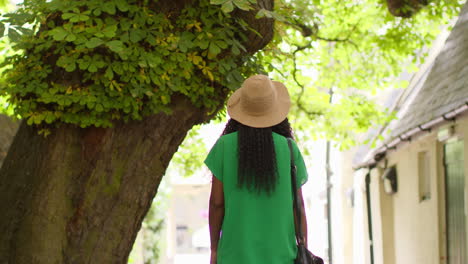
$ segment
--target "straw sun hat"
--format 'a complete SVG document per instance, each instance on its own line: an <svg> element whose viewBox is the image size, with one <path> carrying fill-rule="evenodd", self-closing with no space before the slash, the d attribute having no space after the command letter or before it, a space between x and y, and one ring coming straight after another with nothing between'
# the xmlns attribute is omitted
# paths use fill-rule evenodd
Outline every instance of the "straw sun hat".
<svg viewBox="0 0 468 264"><path fill-rule="evenodd" d="M264 75L254 75L245 80L241 87L232 94L227 103L227 110L230 117L245 125L256 128L270 127L280 123L286 118L291 104L289 94L285 85L279 82L273 81Z"/></svg>

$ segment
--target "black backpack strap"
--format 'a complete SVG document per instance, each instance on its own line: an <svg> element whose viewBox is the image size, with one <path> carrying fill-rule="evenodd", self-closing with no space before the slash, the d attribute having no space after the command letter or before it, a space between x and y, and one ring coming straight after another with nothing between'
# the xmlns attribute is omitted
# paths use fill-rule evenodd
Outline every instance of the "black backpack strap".
<svg viewBox="0 0 468 264"><path fill-rule="evenodd" d="M303 244L304 242L304 237L302 233L302 227L301 229L302 223L302 219L301 215L302 211L302 207L300 203L300 201L297 196L297 182L296 180L297 168L295 164L294 158L294 154L292 144L293 139L291 138L287 138L289 149L290 154L291 176L291 183L293 198L293 205L297 223L298 227L295 232L296 236L296 240L299 244Z"/></svg>

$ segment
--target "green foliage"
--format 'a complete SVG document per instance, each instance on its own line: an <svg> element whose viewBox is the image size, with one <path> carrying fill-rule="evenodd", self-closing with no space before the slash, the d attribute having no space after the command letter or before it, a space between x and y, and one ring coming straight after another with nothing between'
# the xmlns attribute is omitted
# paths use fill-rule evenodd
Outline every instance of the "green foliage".
<svg viewBox="0 0 468 264"><path fill-rule="evenodd" d="M9 0L0 0L0 10L3 11L7 10L9 5Z"/></svg>
<svg viewBox="0 0 468 264"><path fill-rule="evenodd" d="M221 5L221 10L226 13L230 13L231 12L236 8L246 11L253 9L251 5L256 3L256 0L211 0L210 3L214 5Z"/></svg>
<svg viewBox="0 0 468 264"><path fill-rule="evenodd" d="M260 62L275 79L285 82L292 96L293 106L290 116L296 129L308 131L306 138L327 138L333 140L344 149L358 143L355 134L365 132L370 127L388 122L395 116L382 106L382 91L389 88L405 88L405 84L397 79L403 71L414 72L423 61L432 42L444 26L458 14L463 1L452 0L444 1L433 1L412 18L406 19L394 17L387 10L386 1L370 0L345 2L338 0L318 1L295 0L276 2L275 12L260 11L257 16L274 17L277 21L275 38L267 47L256 55ZM331 103L329 93L332 88L334 96Z"/></svg>
<svg viewBox="0 0 468 264"><path fill-rule="evenodd" d="M162 233L165 223L164 219L166 218L167 205L169 204L167 194L163 193L161 196L158 190L158 195L147 214L143 222L142 227L144 234L144 264L155 264L160 263L163 251L162 250L164 244L165 238Z"/></svg>
<svg viewBox="0 0 468 264"><path fill-rule="evenodd" d="M214 110L221 101L216 97L215 86L223 86L235 90L243 79L242 74L250 71L250 67L239 67L243 60L238 55L245 49L240 42L245 38L238 30L243 22L235 19L203 0L183 9L178 17L174 19L158 11L157 3L133 0L115 0L102 2L97 0L77 1L56 1L31 0L24 3L24 7L6 17L5 24L9 23L8 36L14 43L14 48L22 53L7 58L4 66L15 65L5 70L5 83L0 89L0 95L9 95L9 102L15 105L15 113L27 120L28 124L50 124L58 122L71 123L85 127L93 125L107 127L116 119L140 119L146 115L171 110L170 104L174 94L181 94L189 98L196 106Z"/></svg>
<svg viewBox="0 0 468 264"><path fill-rule="evenodd" d="M0 114L12 115L13 114L13 110L7 102L6 98L0 97Z"/></svg>
<svg viewBox="0 0 468 264"><path fill-rule="evenodd" d="M142 253L143 261L144 264L154 264L161 263L163 256L165 244L164 229L166 224L165 220L168 207L170 204L169 202L170 190L165 181L163 180L158 188L158 194L154 199L150 208L143 221L142 226L138 234L139 239L142 241L142 251L137 251L133 250L130 254L128 264L136 263L132 260L138 258L134 255Z"/></svg>
<svg viewBox="0 0 468 264"><path fill-rule="evenodd" d="M366 132L369 128L383 124L395 118L395 114L382 106L382 91L391 88L404 88L409 84L397 78L402 71L415 72L424 60L431 43L443 27L459 13L462 1L444 1L432 2L413 18L404 19L391 16L381 1L372 0L343 2L339 0L319 1L294 0L294 1L278 1L275 12L263 9L259 10L257 16L273 18L277 21L275 38L265 49L257 53L256 57L274 79L284 82L289 89L293 103L289 118L300 141L314 140L326 138L332 140L337 147L346 149L356 144L369 142L359 140L356 134ZM184 175L188 175L203 164L204 155L193 156L193 153L205 153L200 136L198 132L188 136L174 157L182 172L187 168ZM329 89L333 90L333 100L330 100Z"/></svg>
<svg viewBox="0 0 468 264"><path fill-rule="evenodd" d="M189 98L198 106L213 110L220 100L216 95L221 86L236 89L246 76L256 72L266 72L288 86L294 102L290 117L296 128L310 131L309 138L327 138L337 141L343 148L356 144L354 133L366 131L370 126L383 124L393 117L388 110L373 102L382 89L404 87L396 78L403 71L414 71L424 60L429 45L445 24L458 14L462 1L455 0L433 1L411 18L407 19L393 17L387 10L385 1L377 0L351 1L330 0L326 1L313 0L275 1L275 10L258 9L257 16L276 19L274 40L254 57L235 58L245 49L242 44L246 37L238 30L248 28L246 24L230 15L234 9L251 10L256 0L203 0L180 11L180 16L174 19L158 11L158 3L143 0L73 1L28 0L17 12L6 15L1 25L17 51L16 55L10 56L4 64L7 68L0 95L7 95L16 115L24 118L31 124L73 123L82 126L110 126L115 119L141 119L142 116L170 110L174 95L181 94ZM332 102L327 92L332 89L334 94Z"/></svg>
<svg viewBox="0 0 468 264"><path fill-rule="evenodd" d="M177 151L171 160L171 165L176 172L180 175L186 177L194 175L198 169L202 167L205 156L199 153L207 153L208 151L204 142L203 138L207 136L200 134L200 130L201 126L199 125L193 127L189 132Z"/></svg>

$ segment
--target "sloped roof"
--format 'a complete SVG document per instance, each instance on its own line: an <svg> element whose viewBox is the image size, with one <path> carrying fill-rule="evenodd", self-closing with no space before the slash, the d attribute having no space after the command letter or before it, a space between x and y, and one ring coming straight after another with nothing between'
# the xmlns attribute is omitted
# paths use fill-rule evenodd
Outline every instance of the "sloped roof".
<svg viewBox="0 0 468 264"><path fill-rule="evenodd" d="M383 144L364 155L364 151L361 151L360 157L355 157L354 164L356 168L369 166L377 162L387 151L421 131L442 123L446 119L452 119L460 114L468 112L468 3L466 3L462 9L457 21L439 54L429 68L431 70L427 73L427 78L421 78L425 81L418 89L414 89L418 92L407 102L404 111L400 111L401 116L398 120L394 120L384 131L390 128L390 134L385 135L386 139Z"/></svg>
<svg viewBox="0 0 468 264"><path fill-rule="evenodd" d="M468 4L465 4L457 21L445 44L443 49L437 57L426 81L414 100L410 105L406 113L398 122L391 133L391 137L397 137L403 133L443 115L448 112L468 103Z"/></svg>

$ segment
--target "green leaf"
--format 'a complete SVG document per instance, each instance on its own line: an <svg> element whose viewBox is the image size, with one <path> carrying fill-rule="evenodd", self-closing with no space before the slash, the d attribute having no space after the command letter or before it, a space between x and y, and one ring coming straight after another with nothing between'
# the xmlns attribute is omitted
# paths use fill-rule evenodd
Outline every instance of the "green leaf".
<svg viewBox="0 0 468 264"><path fill-rule="evenodd" d="M257 13L255 17L257 19L262 18L267 16L267 10L263 8L261 8Z"/></svg>
<svg viewBox="0 0 468 264"><path fill-rule="evenodd" d="M70 34L66 36L65 40L69 42L72 42L76 40L77 38L75 34Z"/></svg>
<svg viewBox="0 0 468 264"><path fill-rule="evenodd" d="M221 51L220 47L216 45L216 43L215 42L211 42L209 48L209 53L211 53L213 55L218 55Z"/></svg>
<svg viewBox="0 0 468 264"><path fill-rule="evenodd" d="M76 69L76 65L74 62L70 64L65 67L65 70L68 72L72 72Z"/></svg>
<svg viewBox="0 0 468 264"><path fill-rule="evenodd" d="M239 48L235 45L233 45L231 49L232 53L235 55L239 55L240 53L240 52Z"/></svg>
<svg viewBox="0 0 468 264"><path fill-rule="evenodd" d="M123 69L121 65L121 64L116 63L112 65L112 68L114 72L120 75L124 74L123 73Z"/></svg>
<svg viewBox="0 0 468 264"><path fill-rule="evenodd" d="M95 10L94 8L93 14L96 16L100 16L102 12L102 9L100 8L96 8Z"/></svg>
<svg viewBox="0 0 468 264"><path fill-rule="evenodd" d="M223 4L222 3L221 10L225 13L229 13L233 11L234 7L232 0L228 0L228 1Z"/></svg>
<svg viewBox="0 0 468 264"><path fill-rule="evenodd" d="M91 49L95 48L104 43L104 41L99 38L94 37L92 38L85 43L85 45L86 47Z"/></svg>
<svg viewBox="0 0 468 264"><path fill-rule="evenodd" d="M221 40L217 40L216 42L215 40L216 45L220 47L221 49L225 49L229 46L228 45L225 41Z"/></svg>
<svg viewBox="0 0 468 264"><path fill-rule="evenodd" d="M110 25L112 26L108 26L104 28L101 32L105 37L110 38L114 37L116 34L117 29L117 25Z"/></svg>
<svg viewBox="0 0 468 264"><path fill-rule="evenodd" d="M65 13L62 15L62 19L67 20L74 23L76 22L85 21L89 20L89 16L85 15L86 14L76 13Z"/></svg>
<svg viewBox="0 0 468 264"><path fill-rule="evenodd" d="M95 109L97 112L101 112L104 111L103 105L101 104L96 104Z"/></svg>
<svg viewBox="0 0 468 264"><path fill-rule="evenodd" d="M5 25L4 23L0 21L0 37L3 37L5 33Z"/></svg>
<svg viewBox="0 0 468 264"><path fill-rule="evenodd" d="M74 63L74 59L72 57L64 55L65 56L60 56L56 63L57 66L64 68L68 65L72 63Z"/></svg>
<svg viewBox="0 0 468 264"><path fill-rule="evenodd" d="M113 40L106 43L110 50L117 53L121 53L125 48L125 46L122 41L117 40Z"/></svg>
<svg viewBox="0 0 468 264"><path fill-rule="evenodd" d="M89 101L88 100L87 104L86 104L89 109L93 109L96 104L95 102Z"/></svg>
<svg viewBox="0 0 468 264"><path fill-rule="evenodd" d="M80 14L75 18L70 19L71 22L75 22L86 21L90 19L90 17L86 15L82 14Z"/></svg>
<svg viewBox="0 0 468 264"><path fill-rule="evenodd" d="M205 38L201 40L198 44L199 47L204 50L207 49L210 43L206 38Z"/></svg>
<svg viewBox="0 0 468 264"><path fill-rule="evenodd" d="M62 19L66 20L70 20L69 19L76 16L78 14L72 13L65 13L63 14L62 15Z"/></svg>
<svg viewBox="0 0 468 264"><path fill-rule="evenodd" d="M134 29L130 31L130 41L134 43L136 43L143 39L145 36L146 35L145 32L139 29Z"/></svg>
<svg viewBox="0 0 468 264"><path fill-rule="evenodd" d="M102 12L103 11L109 14L114 15L116 12L116 7L114 2L110 1L109 2L105 2L105 3L101 5Z"/></svg>
<svg viewBox="0 0 468 264"><path fill-rule="evenodd" d="M35 124L40 124L42 121L44 117L42 114L38 114L38 115L32 117L34 117L33 120Z"/></svg>
<svg viewBox="0 0 468 264"><path fill-rule="evenodd" d="M34 117L32 116L30 116L27 120L27 125L33 125L34 121Z"/></svg>
<svg viewBox="0 0 468 264"><path fill-rule="evenodd" d="M49 112L49 114L48 112L45 118L46 123L50 124L57 118L53 115L55 114L53 114Z"/></svg>
<svg viewBox="0 0 468 264"><path fill-rule="evenodd" d="M47 34L52 36L54 40L59 41L64 40L65 38L69 33L62 27L57 27L47 32L49 33Z"/></svg>
<svg viewBox="0 0 468 264"><path fill-rule="evenodd" d="M93 62L89 65L88 70L88 71L93 73L96 72L97 72L98 68L96 64Z"/></svg>
<svg viewBox="0 0 468 264"><path fill-rule="evenodd" d="M230 0L210 0L210 4L215 5L221 5L228 1L232 1Z"/></svg>
<svg viewBox="0 0 468 264"><path fill-rule="evenodd" d="M252 7L248 0L232 0L232 1L236 7L237 6L240 9L246 11L248 11L252 9Z"/></svg>
<svg viewBox="0 0 468 264"><path fill-rule="evenodd" d="M183 32L179 40L178 45L179 49L183 52L186 52L194 46L194 44L192 40L194 37L194 35L192 33L188 32Z"/></svg>
<svg viewBox="0 0 468 264"><path fill-rule="evenodd" d="M28 28L22 27L20 27L16 29L21 33L21 35L31 36L34 32L34 31Z"/></svg>
<svg viewBox="0 0 468 264"><path fill-rule="evenodd" d="M102 68L107 65L105 61L94 58L95 60L95 64L98 68Z"/></svg>
<svg viewBox="0 0 468 264"><path fill-rule="evenodd" d="M110 80L112 80L114 77L114 73L111 67L107 67L106 71L105 72L104 76Z"/></svg>
<svg viewBox="0 0 468 264"><path fill-rule="evenodd" d="M127 2L128 1L122 0L116 0L115 2L117 6L118 9L123 12L127 12L129 10L129 6Z"/></svg>
<svg viewBox="0 0 468 264"><path fill-rule="evenodd" d="M82 58L83 59L78 59L77 61L79 65L79 67L81 70L85 70L88 69L89 66L91 62L91 58L87 55Z"/></svg>
<svg viewBox="0 0 468 264"><path fill-rule="evenodd" d="M9 39L13 42L19 42L21 38L21 36L18 31L10 27L8 31L8 35Z"/></svg>
<svg viewBox="0 0 468 264"><path fill-rule="evenodd" d="M146 40L150 45L154 46L158 45L157 44L155 37L153 35L149 34L146 38Z"/></svg>
<svg viewBox="0 0 468 264"><path fill-rule="evenodd" d="M128 31L131 27L131 21L127 19L122 19L120 22L120 24L121 30L126 31Z"/></svg>
<svg viewBox="0 0 468 264"><path fill-rule="evenodd" d="M154 55L148 55L146 58L148 65L152 68L156 67L162 63L163 61L160 56Z"/></svg>
<svg viewBox="0 0 468 264"><path fill-rule="evenodd" d="M7 21L11 23L13 25L23 25L27 23L32 23L35 17L35 15L29 12L26 12L22 11L24 12L8 13L4 15L3 16L7 18Z"/></svg>

